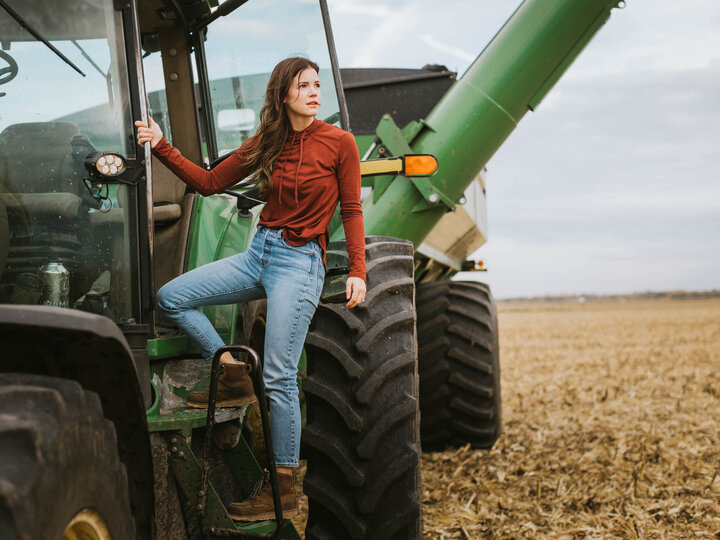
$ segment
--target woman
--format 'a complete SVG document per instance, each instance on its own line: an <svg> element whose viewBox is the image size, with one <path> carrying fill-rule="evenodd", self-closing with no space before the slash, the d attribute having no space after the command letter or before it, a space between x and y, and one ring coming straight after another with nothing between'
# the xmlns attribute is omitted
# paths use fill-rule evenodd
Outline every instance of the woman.
<svg viewBox="0 0 720 540"><path fill-rule="evenodd" d="M283 511L286 516L298 515L298 507L294 492L292 469L298 466L301 425L296 379L297 366L309 325L318 303L325 275L325 251L328 241L328 225L339 200L349 256L349 276L346 283L347 308L362 304L366 293L364 231L360 200L360 174L358 150L352 134L316 119L321 99L318 65L307 59L295 56L281 61L270 75L257 133L210 172L183 158L163 137L158 124L138 122L138 144L150 141L154 154L181 179L204 196L217 193L253 174L267 202L261 213L257 232L248 251L198 268L176 278L159 290L158 305L189 337L207 360L224 344L199 306L235 303L268 297L263 378L270 405L272 433ZM237 406L255 401L246 365L225 354L221 356L221 373L218 386L218 406ZM267 485L254 498L228 506L233 519L251 521L274 517L271 493ZM207 407L208 391L191 393L187 403L193 407Z"/></svg>

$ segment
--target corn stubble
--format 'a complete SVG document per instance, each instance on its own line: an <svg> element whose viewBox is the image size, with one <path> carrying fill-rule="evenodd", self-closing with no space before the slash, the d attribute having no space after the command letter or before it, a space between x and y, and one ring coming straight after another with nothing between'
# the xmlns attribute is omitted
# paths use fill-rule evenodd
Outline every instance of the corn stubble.
<svg viewBox="0 0 720 540"><path fill-rule="evenodd" d="M423 475L425 539L526 538L609 539L620 538L720 538L720 299L702 300L665 300L620 302L508 304L499 308L504 433L491 452L466 448L423 454Z"/></svg>

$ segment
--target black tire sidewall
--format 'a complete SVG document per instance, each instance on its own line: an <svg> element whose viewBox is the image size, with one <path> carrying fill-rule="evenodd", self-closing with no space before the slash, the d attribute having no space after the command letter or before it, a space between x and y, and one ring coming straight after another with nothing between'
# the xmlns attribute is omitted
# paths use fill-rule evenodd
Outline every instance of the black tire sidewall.
<svg viewBox="0 0 720 540"><path fill-rule="evenodd" d="M123 505L118 505L118 491L124 486L118 486L116 479L119 460L114 442L103 427L89 423L73 425L63 429L63 433L53 448L46 451L47 465L40 474L42 479L34 488L35 507L38 511L37 516L53 516L48 521L48 538L60 538L71 519L80 511L87 508L94 510L102 517L113 539L119 539L129 532L126 527L128 518L121 510Z"/></svg>
<svg viewBox="0 0 720 540"><path fill-rule="evenodd" d="M3 539L58 540L74 516L85 509L93 510L100 515L113 539L129 539L135 536L134 521L130 507L127 474L119 458L117 443L113 425L103 416L100 401L95 394L81 390L76 382L46 377L18 375L21 385L13 384L11 389L24 397L40 394L34 411L24 416L20 410L0 411L0 428L4 440L16 441L1 452L6 465L0 468L0 485L5 484L0 501L0 535ZM48 399L45 390L57 392L62 397L58 400ZM0 388L7 388L4 380L0 380Z"/></svg>

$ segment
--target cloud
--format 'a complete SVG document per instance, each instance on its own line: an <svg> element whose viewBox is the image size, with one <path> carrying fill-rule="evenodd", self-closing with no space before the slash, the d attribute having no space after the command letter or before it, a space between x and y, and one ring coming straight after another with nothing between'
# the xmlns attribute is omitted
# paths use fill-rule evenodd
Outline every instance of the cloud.
<svg viewBox="0 0 720 540"><path fill-rule="evenodd" d="M702 289L720 287L720 158L720 106L715 98L720 87L720 71L689 69L674 77L661 70L636 69L634 73L563 79L537 111L527 115L488 165L487 185L490 241L475 254L486 261L489 270L487 277L499 297L590 292L627 292L654 289Z"/></svg>
<svg viewBox="0 0 720 540"><path fill-rule="evenodd" d="M392 8L384 4L374 4L367 2L362 2L360 5L357 1L351 0L329 0L328 5L333 14L337 16L350 15L358 15L366 17L384 18L389 17L392 13Z"/></svg>
<svg viewBox="0 0 720 540"><path fill-rule="evenodd" d="M492 2L488 0L451 0L440 6L435 0L397 0L393 2L358 2L354 0L331 0L329 5L340 63L341 67L395 67L418 68L430 63L444 64L450 69L462 73L516 7L514 2ZM432 46L420 38L426 33L437 43L446 45L455 50L464 52L464 58Z"/></svg>
<svg viewBox="0 0 720 540"><path fill-rule="evenodd" d="M668 73L690 69L707 69L720 60L720 3L715 0L695 0L683 2L675 2L671 0L632 0L623 10L613 9L610 19L576 61L570 76L574 78L624 72L630 72L640 66L647 70L658 70Z"/></svg>
<svg viewBox="0 0 720 540"><path fill-rule="evenodd" d="M468 63L472 63L476 56L462 49L445 44L438 41L428 34L421 35L421 40L433 48L439 51L456 56Z"/></svg>
<svg viewBox="0 0 720 540"><path fill-rule="evenodd" d="M488 164L487 182L489 239L476 255L485 260L490 272L480 275L491 283L498 297L583 292L627 292L654 289L699 289L720 287L720 48L720 3L715 0L632 0L624 10L614 10L611 17L533 114L529 112ZM335 24L340 60L352 58L352 65L366 67L419 67L432 61L462 71L490 39L520 2L457 0L439 7L436 2L407 0L385 4L392 22L369 27L358 23L359 15L349 15L344 24Z"/></svg>

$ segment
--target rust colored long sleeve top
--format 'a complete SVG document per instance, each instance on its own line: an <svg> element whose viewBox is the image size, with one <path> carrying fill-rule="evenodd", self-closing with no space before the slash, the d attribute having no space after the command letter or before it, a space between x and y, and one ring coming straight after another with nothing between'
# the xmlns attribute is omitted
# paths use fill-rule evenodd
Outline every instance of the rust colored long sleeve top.
<svg viewBox="0 0 720 540"><path fill-rule="evenodd" d="M349 277L366 278L364 228L360 199L360 164L358 151L353 135L339 128L316 119L302 131L291 131L273 170L272 185L258 223L273 228L283 228L283 235L289 243L300 246L316 238L322 248L324 261L329 236L328 227L339 200L349 259ZM186 159L163 138L152 151L177 176L204 196L220 192L239 182L251 173L243 164L250 140L209 172Z"/></svg>

